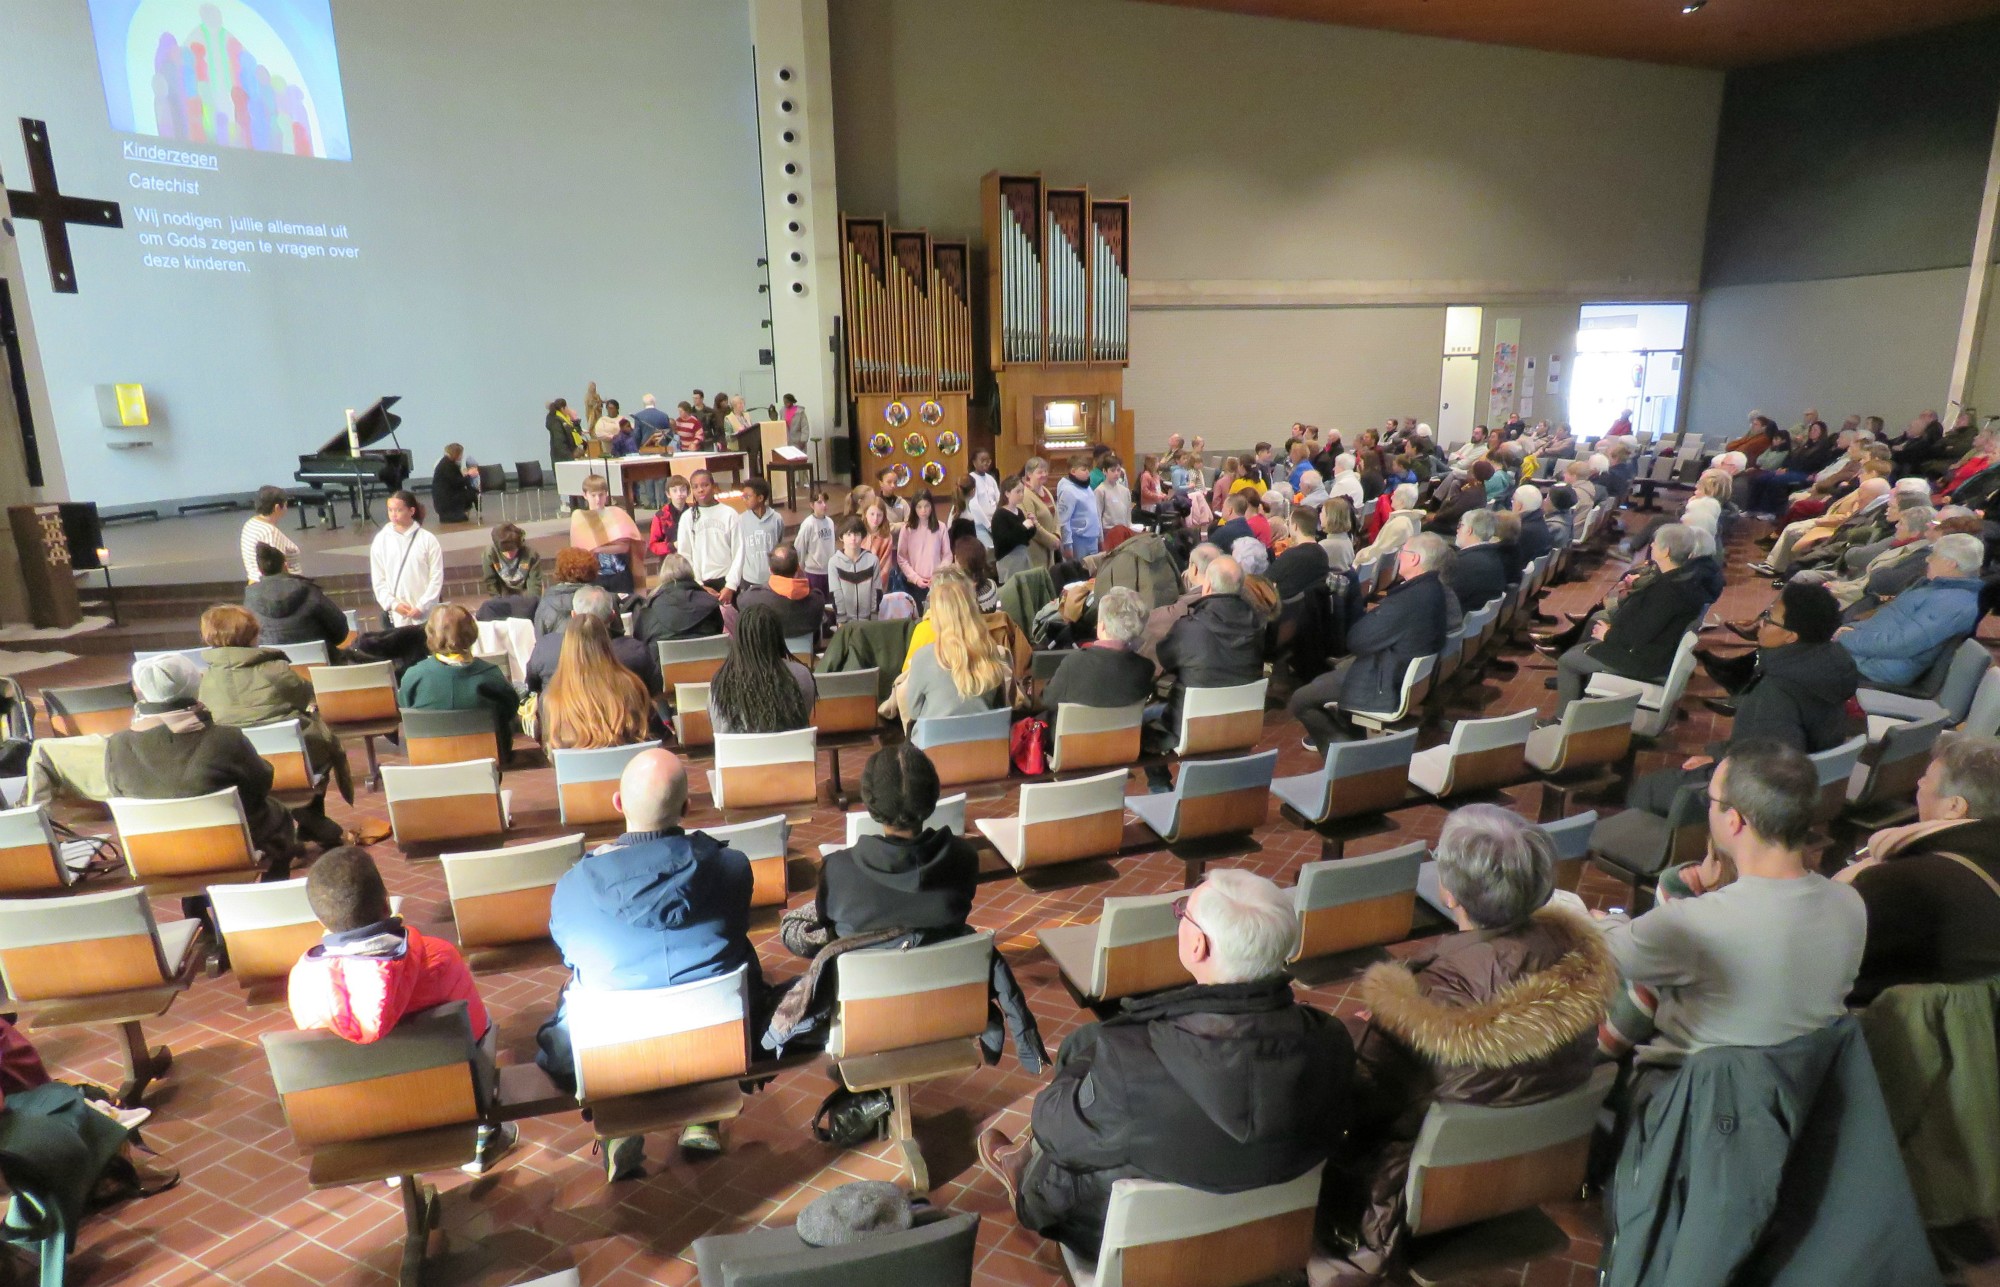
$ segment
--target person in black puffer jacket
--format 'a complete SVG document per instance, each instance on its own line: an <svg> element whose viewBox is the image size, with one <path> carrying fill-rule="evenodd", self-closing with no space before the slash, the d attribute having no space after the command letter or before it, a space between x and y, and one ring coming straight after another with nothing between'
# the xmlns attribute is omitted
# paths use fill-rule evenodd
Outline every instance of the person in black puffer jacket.
<svg viewBox="0 0 2000 1287"><path fill-rule="evenodd" d="M670 554L663 557L657 578L659 586L638 610L634 633L650 650L660 641L711 637L724 633L720 600L697 582L690 562L682 555Z"/></svg>
<svg viewBox="0 0 2000 1287"><path fill-rule="evenodd" d="M1292 1180L1327 1162L1337 1149L1349 1114L1354 1047L1341 1021L1297 1001L1285 968L1297 931L1289 894L1253 872L1215 870L1179 907L1178 956L1193 984L1125 1002L1115 1017L1079 1028L1062 1044L1053 1080L1034 1100L1030 1133L1015 1141L994 1129L979 1138L980 1162L1000 1180L1021 1223L1089 1259L1097 1256L1113 1184L1123 1178L1152 1179L1216 1193L1234 1193Z"/></svg>
<svg viewBox="0 0 2000 1287"><path fill-rule="evenodd" d="M259 640L266 645L303 643L318 640L326 644L330 652L344 642L351 631L345 614L315 582L286 572L286 555L270 545L260 545L255 553L262 579L246 586L243 606L259 620Z"/></svg>
<svg viewBox="0 0 2000 1287"><path fill-rule="evenodd" d="M1810 755L1839 745L1861 730L1847 709L1860 684L1860 673L1850 653L1832 638L1841 623L1839 604L1824 586L1790 582L1759 623L1757 652L1744 659L1749 670L1733 683L1734 719L1727 742L1709 746L1706 754L1690 757L1681 766L1647 773L1631 784L1626 804L1662 817L1668 815L1676 790L1689 783L1707 781L1730 747L1756 740L1781 742ZM1740 665L1734 658L1708 661L1711 673L1720 683ZM1712 707L1727 712L1730 705L1711 700Z"/></svg>
<svg viewBox="0 0 2000 1287"><path fill-rule="evenodd" d="M1157 658L1162 670L1174 676L1173 698L1164 714L1167 729L1177 728L1181 695L1187 688L1239 686L1263 677L1262 640L1265 622L1260 613L1242 596L1243 572L1238 561L1225 555L1212 561L1203 574L1204 595L1193 602L1157 647Z"/></svg>

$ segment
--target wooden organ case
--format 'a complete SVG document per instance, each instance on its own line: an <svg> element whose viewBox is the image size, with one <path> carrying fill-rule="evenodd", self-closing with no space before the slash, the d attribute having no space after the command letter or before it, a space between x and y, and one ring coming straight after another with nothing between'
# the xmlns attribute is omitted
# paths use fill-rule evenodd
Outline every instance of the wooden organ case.
<svg viewBox="0 0 2000 1287"><path fill-rule="evenodd" d="M996 464L1003 475L1016 471L1033 455L1049 459L1053 475L1061 475L1067 455L1103 443L1113 446L1129 471L1135 471L1133 414L1123 405L1123 378L1129 355L1129 199L1093 199L1086 188L1049 187L1040 176L991 173L982 179L983 224L987 247L989 357L996 381L998 412L994 430Z"/></svg>
<svg viewBox="0 0 2000 1287"><path fill-rule="evenodd" d="M968 407L973 390L974 368L970 257L966 242L933 240L927 232L892 229L885 218L843 217L843 301L846 324L847 376L859 441L860 482L873 485L884 466L898 471L890 493L907 497L929 490L945 505L969 470Z"/></svg>

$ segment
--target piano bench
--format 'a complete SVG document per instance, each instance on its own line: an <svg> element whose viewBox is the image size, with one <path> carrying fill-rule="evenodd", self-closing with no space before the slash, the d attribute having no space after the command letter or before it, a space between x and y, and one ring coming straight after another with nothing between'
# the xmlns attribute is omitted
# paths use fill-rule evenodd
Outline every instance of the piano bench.
<svg viewBox="0 0 2000 1287"><path fill-rule="evenodd" d="M339 529L336 502L340 498L330 493L310 488L290 490L288 504L298 515L299 530L304 531L309 527L306 518L306 509L317 508L323 525L330 529Z"/></svg>

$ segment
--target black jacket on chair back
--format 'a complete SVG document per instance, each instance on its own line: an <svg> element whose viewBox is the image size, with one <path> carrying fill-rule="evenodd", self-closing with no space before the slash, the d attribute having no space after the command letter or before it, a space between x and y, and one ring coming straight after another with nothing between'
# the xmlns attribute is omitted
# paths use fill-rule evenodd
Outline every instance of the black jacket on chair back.
<svg viewBox="0 0 2000 1287"><path fill-rule="evenodd" d="M948 939L963 931L973 902L978 875L978 859L968 843L945 828L930 829L908 840L879 835L861 837L855 845L825 856L815 905L819 916L840 938L893 927L919 932L925 941Z"/></svg>

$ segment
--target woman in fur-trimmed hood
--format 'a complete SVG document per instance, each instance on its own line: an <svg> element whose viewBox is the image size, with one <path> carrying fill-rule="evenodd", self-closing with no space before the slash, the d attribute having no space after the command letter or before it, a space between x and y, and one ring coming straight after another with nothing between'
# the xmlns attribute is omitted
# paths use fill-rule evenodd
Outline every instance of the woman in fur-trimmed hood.
<svg viewBox="0 0 2000 1287"><path fill-rule="evenodd" d="M1587 916L1551 904L1555 850L1547 832L1506 809L1478 804L1457 809L1448 820L1437 844L1439 887L1461 930L1400 961L1377 964L1362 978L1364 1022L1358 1035L1355 1120L1342 1173L1329 1172L1322 1208L1321 1255L1312 1266L1315 1286L1372 1282L1390 1267L1405 1235L1402 1198L1411 1150L1429 1106L1434 1100L1502 1106L1540 1102L1582 1086L1592 1071L1598 1025L1620 980L1616 965Z"/></svg>

